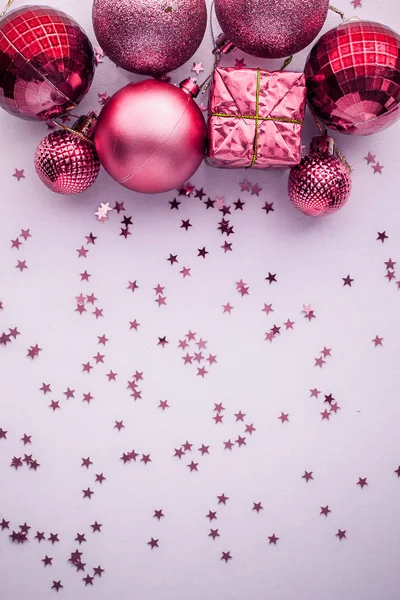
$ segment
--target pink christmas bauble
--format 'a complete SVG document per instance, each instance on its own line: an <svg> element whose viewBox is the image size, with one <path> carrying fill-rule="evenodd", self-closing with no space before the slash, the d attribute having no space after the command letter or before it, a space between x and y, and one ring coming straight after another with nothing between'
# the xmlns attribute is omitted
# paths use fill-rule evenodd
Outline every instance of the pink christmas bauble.
<svg viewBox="0 0 400 600"><path fill-rule="evenodd" d="M34 160L37 173L44 184L53 192L65 195L79 194L87 189L95 182L100 170L100 164L92 138L97 118L94 112L88 115L80 117L74 124L69 131L62 129L51 133L41 141L36 151Z"/></svg>
<svg viewBox="0 0 400 600"><path fill-rule="evenodd" d="M291 202L303 213L310 216L321 216L334 213L341 209L349 199L352 186L349 167L338 155L332 138L325 136L317 136L312 141L310 154L302 158L300 163L291 169L288 184L288 191Z"/></svg>
<svg viewBox="0 0 400 600"><path fill-rule="evenodd" d="M94 30L99 43L107 56L118 66L135 73L159 76L178 68L191 58L198 48L203 38L207 22L207 11L205 0L94 0L92 13Z"/></svg>
<svg viewBox="0 0 400 600"><path fill-rule="evenodd" d="M94 55L92 46L84 31L76 21L63 12L47 6L24 6L18 9L7 12L0 22L0 106L10 113L23 118L42 121L58 117L75 108L89 90L94 74Z"/></svg>
<svg viewBox="0 0 400 600"><path fill-rule="evenodd" d="M300 51L313 41L323 26L327 15L329 0L215 0L215 8L218 20L223 31L232 43L242 50L254 56L266 58L279 58L291 55Z"/></svg>
<svg viewBox="0 0 400 600"><path fill-rule="evenodd" d="M388 27L375 22L363 21L348 21L329 31L321 37L311 51L306 64L305 71L308 93L308 99L316 115L329 127L346 134L366 135L378 132L394 123L400 116L400 36Z"/></svg>
<svg viewBox="0 0 400 600"><path fill-rule="evenodd" d="M145 81L129 84L117 92L107 103L100 114L95 132L95 144L101 163L110 175L120 184L132 190L145 193L159 193L176 188L189 179L201 164L205 151L206 127L202 112L189 93L169 83L151 79Z"/></svg>

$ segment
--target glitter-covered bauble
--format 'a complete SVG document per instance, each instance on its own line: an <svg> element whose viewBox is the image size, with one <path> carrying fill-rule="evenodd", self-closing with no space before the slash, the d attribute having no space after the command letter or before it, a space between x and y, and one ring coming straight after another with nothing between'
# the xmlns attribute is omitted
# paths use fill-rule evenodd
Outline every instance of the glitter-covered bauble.
<svg viewBox="0 0 400 600"><path fill-rule="evenodd" d="M290 200L302 212L310 216L320 216L334 213L344 206L350 196L351 186L350 169L344 159L339 157L333 139L327 136L318 136L313 139L309 155L305 156L300 163L291 169L288 187Z"/></svg>
<svg viewBox="0 0 400 600"><path fill-rule="evenodd" d="M329 127L346 134L366 135L378 132L394 123L400 116L400 37L396 32L381 24L367 21L349 21L329 31L319 39L309 55L305 69L309 101L316 115Z"/></svg>
<svg viewBox="0 0 400 600"><path fill-rule="evenodd" d="M202 162L205 150L206 127L202 112L193 99L191 91L198 92L197 86L189 79L182 83L180 88L162 81L150 79L141 82L129 84L114 95L101 111L95 133L95 142L100 161L109 174L122 185L132 190L145 193L158 193L177 188L190 178Z"/></svg>
<svg viewBox="0 0 400 600"><path fill-rule="evenodd" d="M76 21L61 11L45 6L25 6L16 10L7 12L0 22L0 106L12 114L23 118L42 121L58 117L75 108L89 90L94 74L94 55L92 46L85 33Z"/></svg>
<svg viewBox="0 0 400 600"><path fill-rule="evenodd" d="M215 0L215 8L218 20L223 31L231 42L242 50L254 56L266 58L279 58L291 55L300 51L313 41L323 26L327 15L329 0Z"/></svg>
<svg viewBox="0 0 400 600"><path fill-rule="evenodd" d="M64 129L50 133L38 146L35 156L35 168L42 182L52 191L61 194L68 195L81 193L90 187L97 178L100 168L100 162L93 141L93 135L96 123L96 113L89 113L89 115L80 117L72 127L70 132Z"/></svg>
<svg viewBox="0 0 400 600"><path fill-rule="evenodd" d="M204 37L207 21L207 12L205 0L93 0L93 26L98 41L107 56L117 65L131 72L150 75L158 77L181 66L194 55Z"/></svg>

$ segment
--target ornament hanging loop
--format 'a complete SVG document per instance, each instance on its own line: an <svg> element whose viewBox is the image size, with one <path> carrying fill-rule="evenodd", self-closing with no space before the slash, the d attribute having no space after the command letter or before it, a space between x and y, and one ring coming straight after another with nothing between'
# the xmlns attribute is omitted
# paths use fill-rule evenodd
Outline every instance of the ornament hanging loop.
<svg viewBox="0 0 400 600"><path fill-rule="evenodd" d="M307 105L314 121L318 129L320 134L319 138L322 139L322 138L329 139L333 140L333 138L329 138L326 128L323 126L316 116L308 100L307 101ZM342 162L351 173L355 169L347 161L345 157L336 146L334 143L334 152L336 155Z"/></svg>
<svg viewBox="0 0 400 600"><path fill-rule="evenodd" d="M332 5L329 5L329 11L330 9L333 13L334 12L340 16L342 20L342 22L345 22L346 20L344 13L344 12Z"/></svg>
<svg viewBox="0 0 400 600"><path fill-rule="evenodd" d="M59 127L78 137L89 144L94 146L93 135L94 130L97 123L97 114L93 112L88 113L90 114L79 117L72 127L73 128L68 127L63 124L59 123L53 119L52 122Z"/></svg>
<svg viewBox="0 0 400 600"><path fill-rule="evenodd" d="M0 18L3 17L8 10L11 6L13 4L14 0L8 0L7 4L4 8L2 12L0 14Z"/></svg>

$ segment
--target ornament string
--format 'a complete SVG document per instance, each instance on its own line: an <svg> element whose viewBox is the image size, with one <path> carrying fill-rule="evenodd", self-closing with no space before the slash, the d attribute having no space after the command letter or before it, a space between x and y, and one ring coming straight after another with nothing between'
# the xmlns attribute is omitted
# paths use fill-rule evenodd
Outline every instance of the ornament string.
<svg viewBox="0 0 400 600"><path fill-rule="evenodd" d="M221 58L221 52L215 52L213 69L210 75L198 86L201 91L202 95L206 92L210 84L210 81L213 75L213 73ZM213 26L213 16L214 10L215 0L213 0L211 5L210 10L209 22L211 35L213 44L213 48L215 49L217 45Z"/></svg>
<svg viewBox="0 0 400 600"><path fill-rule="evenodd" d="M210 10L209 23L210 29L213 45L215 58L212 72L199 86L202 95L208 90L212 76L216 67L220 61L222 56L222 52L217 49L217 42L214 31L213 24L213 16L214 12L215 0L213 0L211 4ZM280 70L282 71L286 69L291 63L293 59L293 55L290 55L284 62Z"/></svg>
<svg viewBox="0 0 400 600"><path fill-rule="evenodd" d="M13 4L14 0L8 0L7 4L4 8L2 12L0 13L0 17L3 17L8 10L11 6Z"/></svg>
<svg viewBox="0 0 400 600"><path fill-rule="evenodd" d="M332 5L329 5L328 9L337 14L341 17L341 18L344 23L346 19L344 13L339 9Z"/></svg>
<svg viewBox="0 0 400 600"><path fill-rule="evenodd" d="M326 130L322 125L316 116L308 100L307 101L307 105L314 121L321 135L326 135ZM345 157L341 152L336 146L336 143L335 146L335 152L340 160L344 163L351 173L354 170L354 169L355 168L350 165Z"/></svg>
<svg viewBox="0 0 400 600"><path fill-rule="evenodd" d="M95 145L94 141L82 133L66 126L63 124L59 123L53 119L51 121L56 125L62 129L63 129L74 135L75 135L80 138L84 141L93 146L95 146Z"/></svg>

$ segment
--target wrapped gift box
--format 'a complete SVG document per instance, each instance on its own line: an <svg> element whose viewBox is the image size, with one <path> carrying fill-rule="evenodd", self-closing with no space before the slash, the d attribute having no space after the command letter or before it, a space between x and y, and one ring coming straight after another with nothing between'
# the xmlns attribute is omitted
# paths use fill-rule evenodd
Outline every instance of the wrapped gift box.
<svg viewBox="0 0 400 600"><path fill-rule="evenodd" d="M214 72L209 104L208 141L207 163L215 167L226 168L252 167L261 169L275 167L290 167L299 163L301 158L301 137L305 108L306 95L305 78L303 73L280 71L269 72L264 70L247 68L217 68Z"/></svg>

